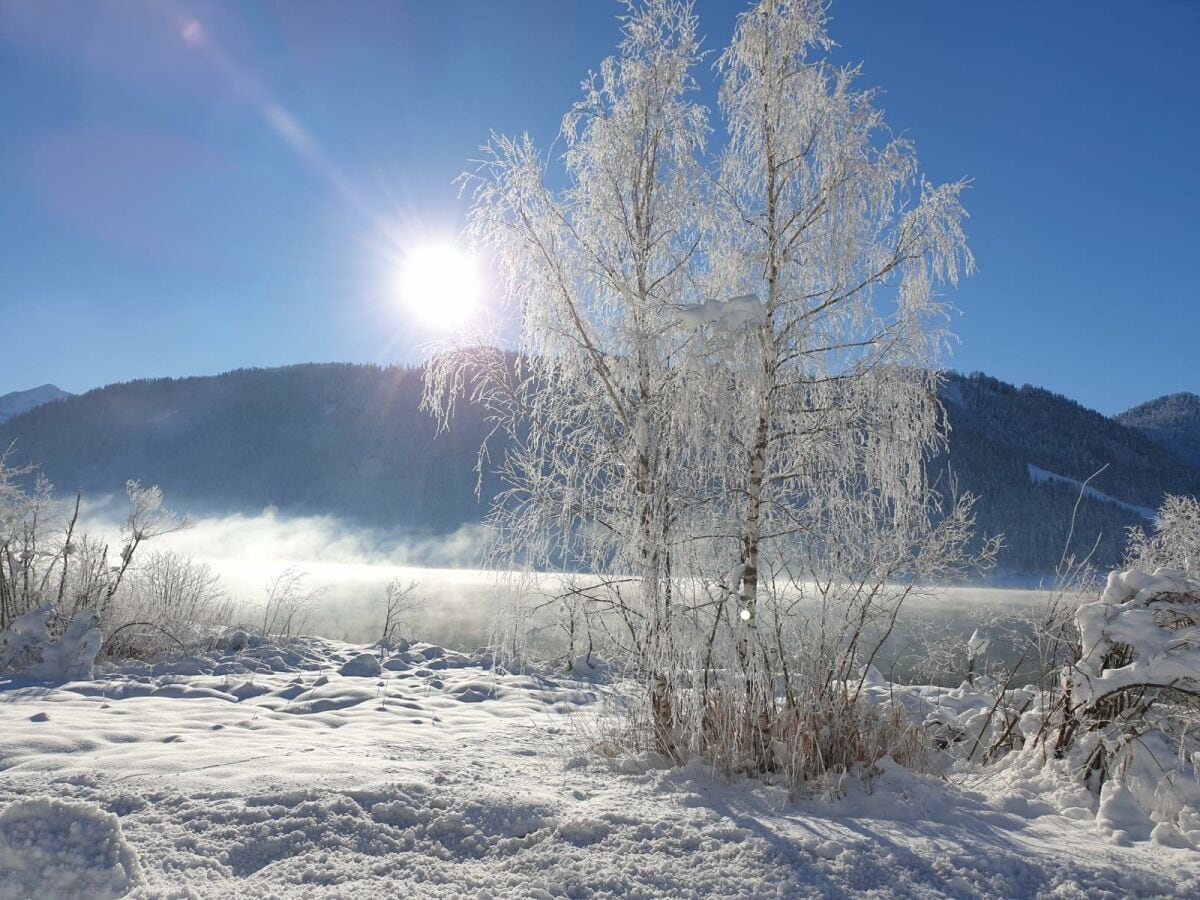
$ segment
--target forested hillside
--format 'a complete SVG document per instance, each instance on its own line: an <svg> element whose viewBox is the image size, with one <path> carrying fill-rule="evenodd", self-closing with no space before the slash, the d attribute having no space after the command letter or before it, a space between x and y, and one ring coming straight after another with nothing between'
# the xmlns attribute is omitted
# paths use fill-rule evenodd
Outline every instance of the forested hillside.
<svg viewBox="0 0 1200 900"><path fill-rule="evenodd" d="M1197 394L1184 392L1167 395L1137 406L1120 414L1116 418L1121 424L1134 428L1181 460L1195 466L1200 466L1200 398Z"/></svg>
<svg viewBox="0 0 1200 900"><path fill-rule="evenodd" d="M1157 508L1164 493L1200 494L1200 469L1177 459L1139 432L1052 392L1027 385L1019 388L978 373L967 377L951 373L944 384L943 398L952 427L948 460L962 487L980 496L978 522L984 532L1006 534L1006 547L1000 564L1010 571L1051 572L1064 548L1079 487L1062 481L1033 480L1029 465L1076 482L1089 481L1089 487L1126 505L1086 497L1079 507L1071 550L1076 556L1085 556L1097 539L1096 560L1106 565L1120 560L1127 527L1146 524L1146 518L1128 507Z"/></svg>
<svg viewBox="0 0 1200 900"><path fill-rule="evenodd" d="M39 407L0 425L0 446L15 441L14 462L36 461L62 492L117 493L129 477L161 485L176 506L198 513L257 511L271 504L283 513L336 515L364 525L440 534L481 518L486 507L475 498L472 468L486 425L470 407L462 406L450 432L435 437L434 422L418 409L422 382L418 368L315 364L272 369L245 369L213 377L145 380L113 385ZM1042 389L1012 386L985 376L949 375L942 395L952 427L949 453L932 464L945 485L947 462L961 489L979 494L978 521L982 533L1007 535L1001 567L1008 572L1050 572L1063 548L1079 488L1069 482L1031 479L1029 465L1079 483L1107 465L1089 486L1127 506L1088 497L1080 506L1072 550L1081 555L1099 538L1097 560L1106 564L1119 559L1126 527L1146 521L1132 507L1156 507L1164 493L1200 494L1200 469L1174 457L1144 434ZM488 480L483 493L490 497L497 483Z"/></svg>
<svg viewBox="0 0 1200 900"><path fill-rule="evenodd" d="M285 513L332 514L370 525L440 532L480 518L484 508L475 498L471 468L484 431L480 419L465 414L435 440L435 422L420 411L421 373L415 368L328 364L312 364L270 369L243 369L212 377L142 380L106 386L32 411L0 426L0 446L16 441L15 460L37 461L61 492L120 493L127 478L161 485L174 505L199 513L254 510L273 504Z"/></svg>

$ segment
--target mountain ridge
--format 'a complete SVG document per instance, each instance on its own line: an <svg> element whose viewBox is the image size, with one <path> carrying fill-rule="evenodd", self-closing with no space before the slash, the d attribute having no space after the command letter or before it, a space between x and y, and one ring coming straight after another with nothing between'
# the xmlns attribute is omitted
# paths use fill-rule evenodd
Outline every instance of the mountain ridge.
<svg viewBox="0 0 1200 900"><path fill-rule="evenodd" d="M489 427L477 409L463 405L448 432L437 435L434 421L419 409L422 373L418 367L327 363L237 370L214 376L139 380L106 386L31 409L0 425L0 447L16 441L13 463L36 462L63 493L119 494L127 478L161 485L173 504L201 515L258 511L271 505L286 515L334 515L360 525L443 535L481 519L487 506L475 496L475 452ZM1141 510L1157 508L1166 493L1200 494L1200 468L1179 459L1143 433L1052 392L1028 385L1019 388L980 373L947 373L941 394L951 428L948 450L930 462L930 477L979 495L978 523L981 534L1006 533L1006 547L1000 563L1005 572L1045 575L1052 572L1062 553L1081 483L1090 489L1079 507L1071 553L1081 557L1093 550L1098 565L1118 564L1127 528L1147 523ZM491 498L500 484L491 475L485 477L480 496Z"/></svg>
<svg viewBox="0 0 1200 900"><path fill-rule="evenodd" d="M1120 423L1137 430L1178 458L1195 466L1200 466L1200 395L1190 392L1177 392L1152 399L1123 412L1114 417Z"/></svg>
<svg viewBox="0 0 1200 900"><path fill-rule="evenodd" d="M72 395L53 384L48 383L31 389L10 392L0 396L0 424L14 417L44 404L68 397Z"/></svg>

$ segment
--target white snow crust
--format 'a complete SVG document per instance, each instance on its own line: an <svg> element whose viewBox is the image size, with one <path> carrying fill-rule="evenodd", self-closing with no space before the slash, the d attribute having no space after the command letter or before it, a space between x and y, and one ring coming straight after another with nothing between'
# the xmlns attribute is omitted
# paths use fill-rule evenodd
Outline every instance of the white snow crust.
<svg viewBox="0 0 1200 900"><path fill-rule="evenodd" d="M1095 816L1120 813L1118 796L1095 798L1063 772L1014 768L965 783L915 775L884 759L870 792L854 780L839 801L797 797L764 783L722 783L698 764L675 770L653 756L609 760L587 748L606 687L582 677L533 672L492 674L488 657L416 643L397 651L302 638L284 645L237 643L238 649L169 663L98 666L95 680L58 684L0 681L0 897L223 897L1038 897L1200 896L1200 859L1187 835L1129 833L1116 842ZM961 689L915 688L902 696L880 676L869 690L924 709L945 706L967 715L986 701ZM386 655L377 673L362 659L363 653Z"/></svg>
<svg viewBox="0 0 1200 900"><path fill-rule="evenodd" d="M43 797L33 797L12 802L0 814L0 900L16 900L29 897L87 897L99 899L122 896L142 881L136 854L124 837L118 817L89 802L66 801Z"/></svg>

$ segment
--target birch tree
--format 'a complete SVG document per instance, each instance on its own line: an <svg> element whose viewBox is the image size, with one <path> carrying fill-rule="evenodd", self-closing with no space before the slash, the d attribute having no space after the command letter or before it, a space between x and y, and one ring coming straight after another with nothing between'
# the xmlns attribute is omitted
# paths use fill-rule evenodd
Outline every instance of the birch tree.
<svg viewBox="0 0 1200 900"><path fill-rule="evenodd" d="M691 4L654 0L629 9L619 54L602 65L563 124L565 189L551 189L548 161L528 139L493 138L480 169L467 179L475 199L467 236L492 256L520 331L510 356L492 347L496 332L445 343L429 359L425 402L446 422L462 395L484 405L509 448L498 467L508 486L493 506L498 563L585 569L596 579L571 593L601 608L608 649L648 679L654 747L679 759L698 753L730 771L755 774L787 767L799 777L873 760L886 727L864 727L858 695L907 595L961 565L971 533L970 497L942 501L926 481L924 461L945 437L935 374L948 310L935 292L973 267L962 229L961 182L935 187L919 176L913 145L889 133L872 91L857 88L858 69L828 64L825 4L816 0L764 0L739 17L732 42L717 61L725 145L716 157L704 157L707 113L690 98L700 51ZM479 469L492 464L485 444Z"/></svg>
<svg viewBox="0 0 1200 900"><path fill-rule="evenodd" d="M849 496L872 497L891 525L922 515L926 504L923 454L940 441L936 369L946 310L933 293L938 283L953 283L973 266L961 226L963 181L935 187L919 177L913 144L888 132L873 91L856 89L858 68L837 68L815 55L832 48L825 27L825 4L816 0L767 0L740 17L732 43L721 57L721 107L729 137L713 196L719 207L713 253L718 289L761 299L761 315L742 332L734 379L736 493L744 496L740 523L741 601L754 616L764 535L811 530L820 518L837 515Z"/></svg>
<svg viewBox="0 0 1200 900"><path fill-rule="evenodd" d="M708 131L706 111L691 99L700 47L690 3L655 0L627 10L619 51L583 83L583 97L562 121L564 189L552 188L548 157L527 137L493 136L478 170L465 179L474 200L467 236L494 261L502 296L520 325L513 356L493 350L494 333L437 346L427 368L426 404L446 420L462 391L486 407L509 447L498 468L507 485L489 517L499 536L493 559L510 566L575 567L609 575L605 597L621 626L615 640L644 671L656 669L672 616L670 559L671 433L678 383L675 363L680 336L675 310L692 288L705 211L696 190L700 177L698 158Z"/></svg>
<svg viewBox="0 0 1200 900"><path fill-rule="evenodd" d="M699 445L711 451L689 469L721 484L724 502L712 506L716 519L701 531L725 539L715 552L731 556L742 630L736 642L737 660L750 684L756 664L763 670L762 691L749 702L759 768L766 768L775 704L773 673L788 664L777 605L768 637L760 629L762 579L783 574L795 593L813 592L832 624L815 636L825 681L849 679L856 663L875 655L862 632L871 619L880 619L886 636L905 591L891 588L897 580L911 585L915 574L933 575L960 556L969 531L969 497L940 512L926 481L924 461L943 439L936 370L947 310L934 294L938 284L953 284L973 266L962 229L961 182L935 186L919 176L914 146L888 131L874 91L857 88L858 67L835 67L822 57L833 45L826 31L826 4L817 0L765 0L740 16L730 45L719 58L720 108L728 137L710 192L716 211L710 249L712 295L736 298L737 310L719 306L699 322L699 372L721 379L701 393L729 398L705 416L713 439Z"/></svg>

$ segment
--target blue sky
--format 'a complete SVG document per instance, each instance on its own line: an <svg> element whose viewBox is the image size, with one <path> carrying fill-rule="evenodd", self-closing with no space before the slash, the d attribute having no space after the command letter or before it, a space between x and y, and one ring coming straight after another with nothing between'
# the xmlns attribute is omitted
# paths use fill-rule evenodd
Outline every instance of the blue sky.
<svg viewBox="0 0 1200 900"><path fill-rule="evenodd" d="M129 378L198 374L307 361L412 362L429 335L396 300L395 256L405 245L457 232L464 207L452 182L490 131L527 131L548 144L585 74L616 45L616 6L599 0L390 2L55 0L0 0L0 393L52 381L73 392ZM1190 0L961 3L956 0L839 0L832 10L838 59L864 62L864 85L880 85L890 124L915 139L925 171L936 181L971 176L969 233L980 271L956 293L960 342L949 365L1050 388L1109 414L1168 391L1199 390L1200 130L1200 5ZM741 2L698 0L707 46L723 46Z"/></svg>

